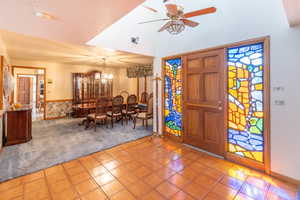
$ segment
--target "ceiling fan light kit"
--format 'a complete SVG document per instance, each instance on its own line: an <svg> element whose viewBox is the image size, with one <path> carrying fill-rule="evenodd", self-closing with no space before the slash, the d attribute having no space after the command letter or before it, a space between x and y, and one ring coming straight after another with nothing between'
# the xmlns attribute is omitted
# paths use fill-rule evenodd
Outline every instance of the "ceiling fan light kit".
<svg viewBox="0 0 300 200"><path fill-rule="evenodd" d="M193 28L199 25L199 23L188 19L186 18L190 18L203 15L214 13L216 12L216 8L215 7L211 7L194 11L188 13L184 13L184 8L181 6L174 4L166 4L165 6L167 10L166 16L169 18L165 19L162 19L152 20L144 22L139 23L139 24L143 24L148 23L160 21L168 21L164 26L160 28L158 32L163 32L161 31L167 30L170 34L175 35L176 35L184 31L186 26L192 27ZM153 12L157 12L156 10L151 8L147 6L147 9L153 11Z"/></svg>
<svg viewBox="0 0 300 200"><path fill-rule="evenodd" d="M166 29L170 34L175 35L176 35L184 31L185 29L185 23L184 25L183 21L179 20L172 20L171 23Z"/></svg>

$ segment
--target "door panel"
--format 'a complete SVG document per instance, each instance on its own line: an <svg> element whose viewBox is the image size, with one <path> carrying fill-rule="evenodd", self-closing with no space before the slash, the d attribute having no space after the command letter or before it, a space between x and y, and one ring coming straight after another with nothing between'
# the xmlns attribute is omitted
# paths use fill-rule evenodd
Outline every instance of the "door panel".
<svg viewBox="0 0 300 200"><path fill-rule="evenodd" d="M23 104L30 104L31 96L30 92L31 82L31 78L29 77L18 77L17 80L17 102Z"/></svg>
<svg viewBox="0 0 300 200"><path fill-rule="evenodd" d="M225 98L225 88L226 86L224 76L225 69L224 64L225 50L222 49L213 51L188 55L184 57L185 62L184 65L184 110L184 142L216 154L223 156L225 144L224 137L224 111L223 107Z"/></svg>

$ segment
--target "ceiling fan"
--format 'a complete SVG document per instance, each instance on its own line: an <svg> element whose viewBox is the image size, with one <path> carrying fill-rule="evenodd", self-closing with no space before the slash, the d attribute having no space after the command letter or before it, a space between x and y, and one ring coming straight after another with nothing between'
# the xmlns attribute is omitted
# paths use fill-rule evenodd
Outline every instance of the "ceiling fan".
<svg viewBox="0 0 300 200"><path fill-rule="evenodd" d="M212 13L215 13L217 9L215 7L211 7L186 13L184 13L183 9L184 8L175 4L166 4L167 14L166 14L168 18L153 20L148 21L139 23L139 24L143 24L148 23L160 21L168 21L165 25L158 30L158 32L162 32L162 31L166 30L171 34L178 34L182 32L185 28L186 26L193 27L193 28L199 25L199 23L188 19L197 16L204 15ZM146 8L151 11L156 12L158 11L148 6L143 6Z"/></svg>

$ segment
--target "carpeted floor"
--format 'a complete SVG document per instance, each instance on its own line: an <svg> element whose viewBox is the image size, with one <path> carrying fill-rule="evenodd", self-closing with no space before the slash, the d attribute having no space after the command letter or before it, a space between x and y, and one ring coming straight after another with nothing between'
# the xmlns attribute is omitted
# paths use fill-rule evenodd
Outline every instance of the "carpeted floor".
<svg viewBox="0 0 300 200"><path fill-rule="evenodd" d="M133 129L132 122L127 125L122 126L120 123L115 124L114 128L98 127L95 133L93 128L85 131L83 126L77 126L81 119L59 119L61 120L41 121L33 122L33 128L32 133L33 139L27 143L5 147L0 155L0 182L36 171L86 155L130 141L135 140L150 135L152 132L152 126L150 125L147 130L139 124L136 129Z"/></svg>

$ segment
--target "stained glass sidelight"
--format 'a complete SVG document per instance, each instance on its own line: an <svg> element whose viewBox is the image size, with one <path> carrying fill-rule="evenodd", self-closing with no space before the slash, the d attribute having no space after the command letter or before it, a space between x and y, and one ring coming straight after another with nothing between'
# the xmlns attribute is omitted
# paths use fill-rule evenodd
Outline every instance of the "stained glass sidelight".
<svg viewBox="0 0 300 200"><path fill-rule="evenodd" d="M171 59L166 61L164 67L165 75L164 79L165 83L164 109L165 125L165 131L172 134L176 136L181 136L182 134L182 104L181 100L182 96L182 83L181 74L182 66L182 62L180 58L175 58L177 59Z"/></svg>
<svg viewBox="0 0 300 200"><path fill-rule="evenodd" d="M228 110L228 151L244 157L249 158L260 162L264 162L263 154L264 148L264 105L263 101L264 95L264 55L264 50L263 43L258 43L250 45L237 47L228 49Z"/></svg>

